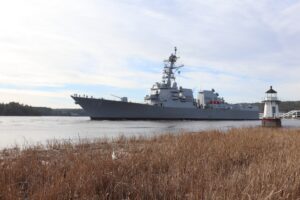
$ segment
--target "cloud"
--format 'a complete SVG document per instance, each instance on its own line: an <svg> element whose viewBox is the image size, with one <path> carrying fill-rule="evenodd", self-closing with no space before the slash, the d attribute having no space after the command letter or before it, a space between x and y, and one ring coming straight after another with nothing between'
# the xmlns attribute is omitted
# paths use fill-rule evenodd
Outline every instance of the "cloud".
<svg viewBox="0 0 300 200"><path fill-rule="evenodd" d="M300 58L300 29L298 25L300 18L300 3L292 0L278 1L264 0L257 2L248 0L242 1L234 0L224 1L218 0L198 1L194 0L152 1L139 0L109 1L92 1L64 0L42 1L32 0L26 1L13 0L0 2L0 84L1 94L0 101L7 101L15 96L29 104L40 105L44 104L56 107L63 105L73 106L73 102L69 100L69 93L77 92L85 93L89 86L109 87L114 92L117 88L123 94L133 94L132 99L143 99L142 89L146 91L155 82L161 79L161 61L166 58L174 46L178 46L181 61L187 66L178 80L184 87L197 88L204 87L209 89L213 87L221 94L235 102L244 101L260 101L264 91L272 84L278 87L286 99L300 99L300 95L294 92L289 88L299 88ZM41 87L51 87L58 91L63 91L59 96L54 93L47 97L42 95ZM90 95L99 96L108 96L109 88L103 93ZM67 85L80 85L83 87L65 89ZM47 98L52 99L51 104ZM61 95L67 95L64 99Z"/></svg>

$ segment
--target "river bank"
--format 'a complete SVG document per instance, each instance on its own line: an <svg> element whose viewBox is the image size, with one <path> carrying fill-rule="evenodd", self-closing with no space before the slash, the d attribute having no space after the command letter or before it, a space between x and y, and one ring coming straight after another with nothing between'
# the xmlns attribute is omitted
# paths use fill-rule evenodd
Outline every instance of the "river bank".
<svg viewBox="0 0 300 200"><path fill-rule="evenodd" d="M196 133L184 133L175 135L167 134L150 138L136 137L129 138L121 137L112 141L104 140L83 140L77 145L67 141L51 141L46 145L30 146L22 150L18 148L5 149L0 152L0 199L124 199L128 198L133 199L296 199L300 197L300 129L278 129L244 128L229 130L225 133L221 131L207 131Z"/></svg>

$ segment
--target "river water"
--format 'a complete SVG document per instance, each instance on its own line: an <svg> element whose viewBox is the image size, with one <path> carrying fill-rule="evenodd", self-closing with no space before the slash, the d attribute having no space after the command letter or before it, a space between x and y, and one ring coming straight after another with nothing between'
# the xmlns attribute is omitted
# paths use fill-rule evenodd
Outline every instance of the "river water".
<svg viewBox="0 0 300 200"><path fill-rule="evenodd" d="M92 121L87 117L0 117L0 149L12 147L16 145L22 146L32 145L38 143L44 143L49 140L58 139L69 139L75 141L79 139L107 138L109 139L123 135L126 136L148 136L165 133L179 133L185 131L191 132L195 131L212 130L214 129L223 130L236 127L252 127L259 126L261 122L259 121ZM300 128L300 120L283 120L283 126L291 128Z"/></svg>

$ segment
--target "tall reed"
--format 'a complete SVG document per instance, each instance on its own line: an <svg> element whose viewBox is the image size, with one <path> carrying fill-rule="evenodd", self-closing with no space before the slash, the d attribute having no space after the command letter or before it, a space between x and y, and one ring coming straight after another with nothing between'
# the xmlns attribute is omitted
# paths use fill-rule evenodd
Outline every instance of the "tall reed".
<svg viewBox="0 0 300 200"><path fill-rule="evenodd" d="M300 199L300 130L252 128L233 129L226 132L216 131L209 131L197 133L184 133L177 135L168 134L149 138L128 138L122 137L113 141L102 140L94 141L82 141L78 144L67 142L51 141L46 145L30 146L22 150L17 148L2 150L0 154L0 199L112 199L226 199L230 200L257 199ZM116 157L112 159L113 151Z"/></svg>

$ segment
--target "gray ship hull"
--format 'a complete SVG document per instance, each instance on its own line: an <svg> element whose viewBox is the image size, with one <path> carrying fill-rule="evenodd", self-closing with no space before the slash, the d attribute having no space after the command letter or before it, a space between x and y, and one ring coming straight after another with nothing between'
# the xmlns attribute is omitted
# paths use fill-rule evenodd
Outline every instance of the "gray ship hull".
<svg viewBox="0 0 300 200"><path fill-rule="evenodd" d="M145 104L126 102L91 98L79 97L71 96L75 101L75 103L80 105L93 120L259 120L259 115L258 111L251 110L217 109L208 109L188 108L184 108L162 107L149 105Z"/></svg>

